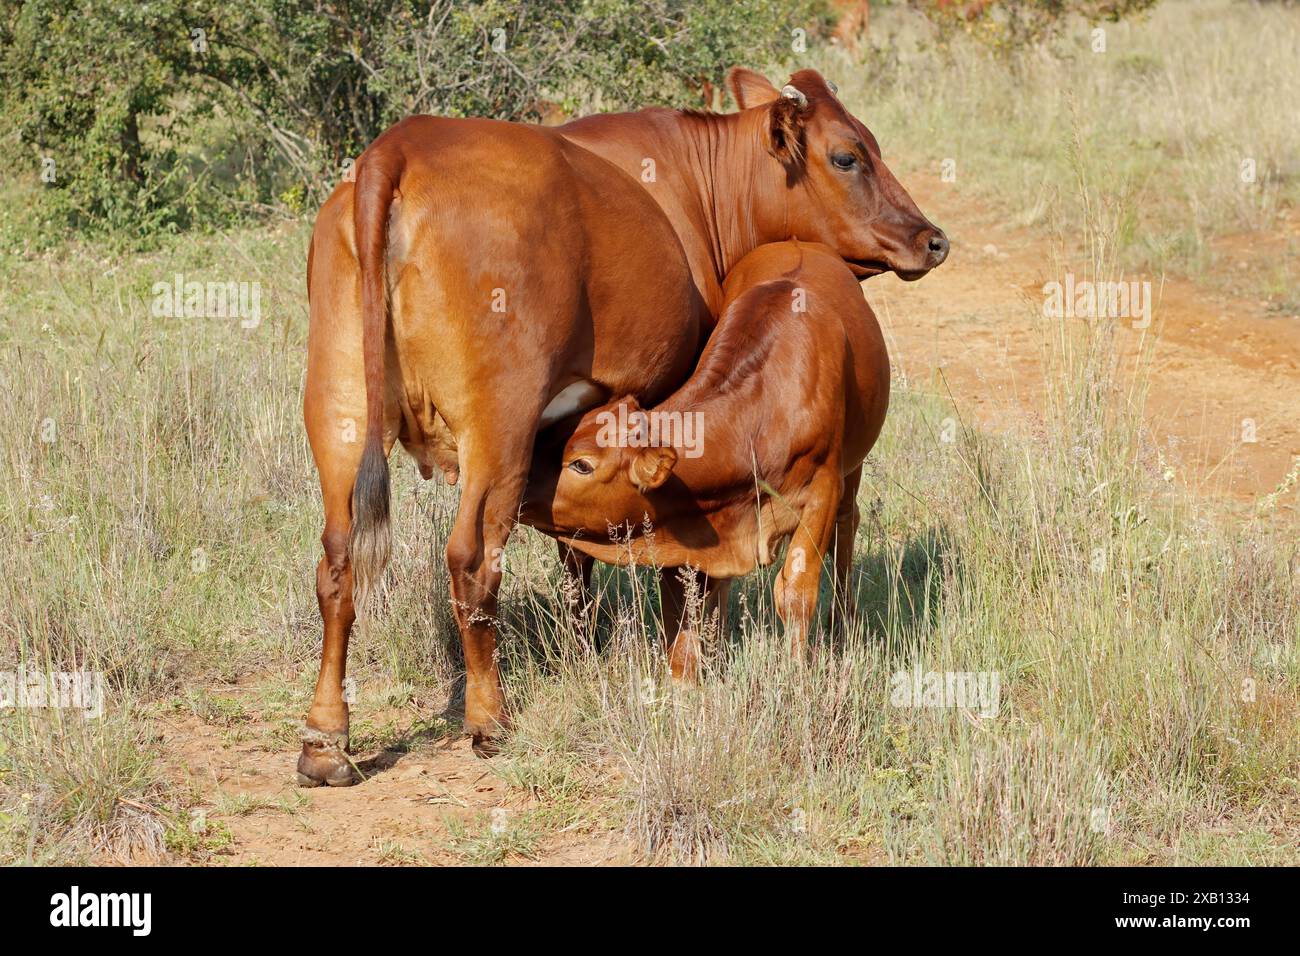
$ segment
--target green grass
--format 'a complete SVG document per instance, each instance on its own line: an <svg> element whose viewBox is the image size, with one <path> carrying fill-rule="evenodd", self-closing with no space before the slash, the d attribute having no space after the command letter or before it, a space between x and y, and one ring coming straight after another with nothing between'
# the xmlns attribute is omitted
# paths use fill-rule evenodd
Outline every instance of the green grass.
<svg viewBox="0 0 1300 956"><path fill-rule="evenodd" d="M498 808L490 815L480 815L470 822L448 817L447 822L449 836L445 847L456 855L463 864L474 866L498 865L513 860L528 860L535 859L539 835L530 825L527 815Z"/></svg>

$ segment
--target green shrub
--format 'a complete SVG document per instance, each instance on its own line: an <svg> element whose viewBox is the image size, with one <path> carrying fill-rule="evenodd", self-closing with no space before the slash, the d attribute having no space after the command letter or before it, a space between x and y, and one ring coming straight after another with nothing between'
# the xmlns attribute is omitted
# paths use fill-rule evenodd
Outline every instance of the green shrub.
<svg viewBox="0 0 1300 956"><path fill-rule="evenodd" d="M0 78L3 82L3 118L27 148L19 153L19 170L44 183L43 198L61 220L75 226L89 221L148 231L186 223L183 196L187 190L178 173L175 131L167 127L184 122L183 114L169 117L170 100L183 86L181 55L167 41L167 25L176 8L171 4L151 5L147 13L131 4L78 4L68 0L4 1L0 43ZM164 123L152 138L146 135L146 126L155 118Z"/></svg>
<svg viewBox="0 0 1300 956"><path fill-rule="evenodd" d="M309 208L337 182L349 161L389 124L414 112L535 120L553 111L633 108L650 103L699 106L698 87L720 82L726 69L737 62L761 65L785 60L793 53L792 30L824 27L826 0L581 0L378 0L345 0L325 6L305 0L206 0L184 5L172 0L142 6L101 0L85 8L69 0L0 1L0 112L23 144L17 173L42 182L41 203L56 220L80 229L99 225L142 237L199 224L215 227L250 209Z"/></svg>

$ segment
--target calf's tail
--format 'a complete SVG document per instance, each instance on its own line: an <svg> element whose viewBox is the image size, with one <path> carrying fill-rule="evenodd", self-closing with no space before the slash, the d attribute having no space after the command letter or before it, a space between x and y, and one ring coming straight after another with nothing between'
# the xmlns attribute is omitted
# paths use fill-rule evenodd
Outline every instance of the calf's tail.
<svg viewBox="0 0 1300 956"><path fill-rule="evenodd" d="M358 611L364 607L371 589L376 585L390 557L390 489L388 461L384 445L385 356L388 307L385 276L389 212L402 171L400 156L373 150L359 160L354 191L354 223L361 278L361 296L366 414L365 444L353 491L349 555L353 578L354 604Z"/></svg>

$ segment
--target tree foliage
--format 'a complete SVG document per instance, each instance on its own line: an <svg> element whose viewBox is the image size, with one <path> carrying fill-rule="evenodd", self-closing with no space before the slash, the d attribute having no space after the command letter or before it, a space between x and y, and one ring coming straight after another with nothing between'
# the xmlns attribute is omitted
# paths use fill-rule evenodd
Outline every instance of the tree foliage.
<svg viewBox="0 0 1300 956"><path fill-rule="evenodd" d="M304 208L333 186L353 158L390 123L415 112L528 120L589 110L634 108L651 103L700 106L699 89L719 85L726 68L737 63L770 67L795 55L794 30L825 34L843 3L821 0L196 0L0 0L0 111L21 166L42 177L41 200L49 219L82 227L100 225L143 235L200 224L218 225L251 209ZM968 29L1002 47L1017 47L1049 36L1069 15L1115 19L1150 6L1156 0L907 0L945 29Z"/></svg>
<svg viewBox="0 0 1300 956"><path fill-rule="evenodd" d="M770 64L791 56L791 30L824 25L825 0L340 0L151 0L146 4L101 0L0 0L0 106L33 169L54 167L43 196L60 217L77 225L100 224L145 232L219 220L239 209L283 203L302 205L331 187L347 162L390 123L413 112L535 120L557 110L634 108L651 102L697 106L700 83L717 83L732 63Z"/></svg>

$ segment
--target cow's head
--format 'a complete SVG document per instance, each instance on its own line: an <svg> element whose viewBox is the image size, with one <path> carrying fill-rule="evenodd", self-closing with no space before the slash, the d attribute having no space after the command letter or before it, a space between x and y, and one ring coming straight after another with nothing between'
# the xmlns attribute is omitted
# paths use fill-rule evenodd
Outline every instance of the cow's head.
<svg viewBox="0 0 1300 956"><path fill-rule="evenodd" d="M817 241L834 248L860 278L891 271L908 280L918 279L945 260L950 245L943 231L927 220L881 159L878 143L867 127L844 108L831 85L815 70L798 70L780 91L755 71L737 67L728 74L729 88L742 111L761 110L759 130L770 162L783 167L786 237Z"/></svg>
<svg viewBox="0 0 1300 956"><path fill-rule="evenodd" d="M635 528L658 517L659 505L656 494L671 478L678 459L674 448L648 445L646 418L635 398L627 396L586 413L571 434L561 426L539 437L520 515L524 521L546 531L583 536L602 543L608 541L609 527L629 524Z"/></svg>

